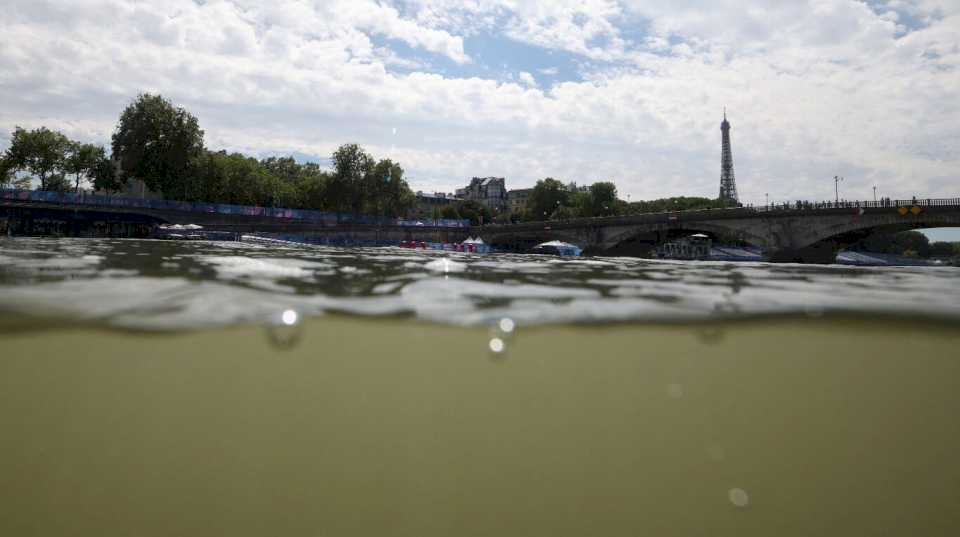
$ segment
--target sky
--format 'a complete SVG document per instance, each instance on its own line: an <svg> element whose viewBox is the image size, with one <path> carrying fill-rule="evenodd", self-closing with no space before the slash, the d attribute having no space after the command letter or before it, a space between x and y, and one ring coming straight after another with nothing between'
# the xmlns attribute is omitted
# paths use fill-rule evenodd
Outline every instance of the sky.
<svg viewBox="0 0 960 537"><path fill-rule="evenodd" d="M544 176L582 183L613 180L623 199L650 199L678 195L717 197L720 172L720 125L725 107L729 119L738 192L744 202L834 199L834 176L842 176L839 197L849 199L892 198L960 197L960 0L548 0L394 0L269 1L4 0L0 15L0 150L7 147L14 126L55 128L78 140L107 144L121 110L140 92L159 93L198 116L208 147L259 156L288 155L325 164L337 145L357 142L375 156L400 161L413 190L451 192L474 176L506 176L508 188L529 187Z"/></svg>

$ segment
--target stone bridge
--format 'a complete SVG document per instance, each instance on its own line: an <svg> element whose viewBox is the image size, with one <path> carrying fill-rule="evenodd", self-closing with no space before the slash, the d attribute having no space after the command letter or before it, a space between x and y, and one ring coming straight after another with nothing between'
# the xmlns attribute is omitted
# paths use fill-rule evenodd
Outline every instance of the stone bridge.
<svg viewBox="0 0 960 537"><path fill-rule="evenodd" d="M579 245L588 255L645 255L661 243L700 232L720 241L741 241L760 248L771 261L827 263L833 262L839 250L864 238L872 233L934 227L960 227L960 198L948 199L896 201L888 203L862 202L820 205L816 208L782 208L770 211L765 208L737 208L657 213L628 216L569 220L507 225L489 225L471 230L493 246L516 251L523 251L540 242L559 240Z"/></svg>

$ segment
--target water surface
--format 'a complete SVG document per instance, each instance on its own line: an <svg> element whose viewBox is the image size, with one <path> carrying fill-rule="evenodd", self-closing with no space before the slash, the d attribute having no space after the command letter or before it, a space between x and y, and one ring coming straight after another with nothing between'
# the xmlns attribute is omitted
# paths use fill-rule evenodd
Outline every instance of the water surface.
<svg viewBox="0 0 960 537"><path fill-rule="evenodd" d="M148 329L193 328L249 321L268 322L290 308L303 317L335 312L375 316L406 316L444 324L483 325L508 317L523 325L618 321L676 321L792 314L808 315L849 314L956 320L960 317L960 270L954 267L876 268L754 263L655 261L632 258L560 258L548 256L499 254L482 255L390 248L331 248L282 243L181 242L137 240L51 239L0 240L0 308L17 313L90 320L118 326Z"/></svg>
<svg viewBox="0 0 960 537"><path fill-rule="evenodd" d="M904 535L951 536L960 534L960 374L957 268L864 268L753 264L655 262L623 258L563 259L533 256L471 256L393 249L337 249L281 244L15 239L0 242L0 535L301 535L305 536L596 535Z"/></svg>

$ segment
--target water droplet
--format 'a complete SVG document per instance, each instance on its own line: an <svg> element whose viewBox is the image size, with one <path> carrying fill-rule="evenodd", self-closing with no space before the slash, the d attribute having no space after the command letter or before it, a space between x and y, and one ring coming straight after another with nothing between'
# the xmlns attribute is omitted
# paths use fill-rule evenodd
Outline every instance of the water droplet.
<svg viewBox="0 0 960 537"><path fill-rule="evenodd" d="M281 316L281 321L284 325L291 326L295 325L298 320L298 316L297 312L291 309L288 309L283 312Z"/></svg>
<svg viewBox="0 0 960 537"><path fill-rule="evenodd" d="M746 491L740 488L733 488L728 491L728 497L731 503L737 507L746 507L749 503L749 497Z"/></svg>
<svg viewBox="0 0 960 537"><path fill-rule="evenodd" d="M674 383L667 386L667 394L672 398L678 399L683 397L684 393L683 388L681 384Z"/></svg>
<svg viewBox="0 0 960 537"><path fill-rule="evenodd" d="M507 335L512 334L515 328L515 322L510 318L506 317L499 320L498 326L501 332Z"/></svg>
<svg viewBox="0 0 960 537"><path fill-rule="evenodd" d="M498 355L504 352L505 348L505 344L503 340L499 337L491 338L488 345L491 352Z"/></svg>
<svg viewBox="0 0 960 537"><path fill-rule="evenodd" d="M290 349L297 345L301 337L302 333L300 322L300 316L298 312L292 309L286 309L273 319L267 329L268 339L274 347L284 350Z"/></svg>

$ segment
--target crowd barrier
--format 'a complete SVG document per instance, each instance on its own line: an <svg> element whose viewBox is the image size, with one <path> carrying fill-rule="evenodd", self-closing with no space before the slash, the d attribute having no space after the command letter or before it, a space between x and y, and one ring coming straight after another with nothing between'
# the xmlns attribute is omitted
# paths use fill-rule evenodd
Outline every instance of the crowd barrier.
<svg viewBox="0 0 960 537"><path fill-rule="evenodd" d="M424 226L462 228L470 226L469 220L443 219L423 219L419 220L348 214L302 209L277 208L208 203L137 198L85 193L67 193L43 191L13 190L0 190L0 199L41 202L61 204L137 208L231 215L256 216L283 219L330 223L352 223L370 225L409 226Z"/></svg>

